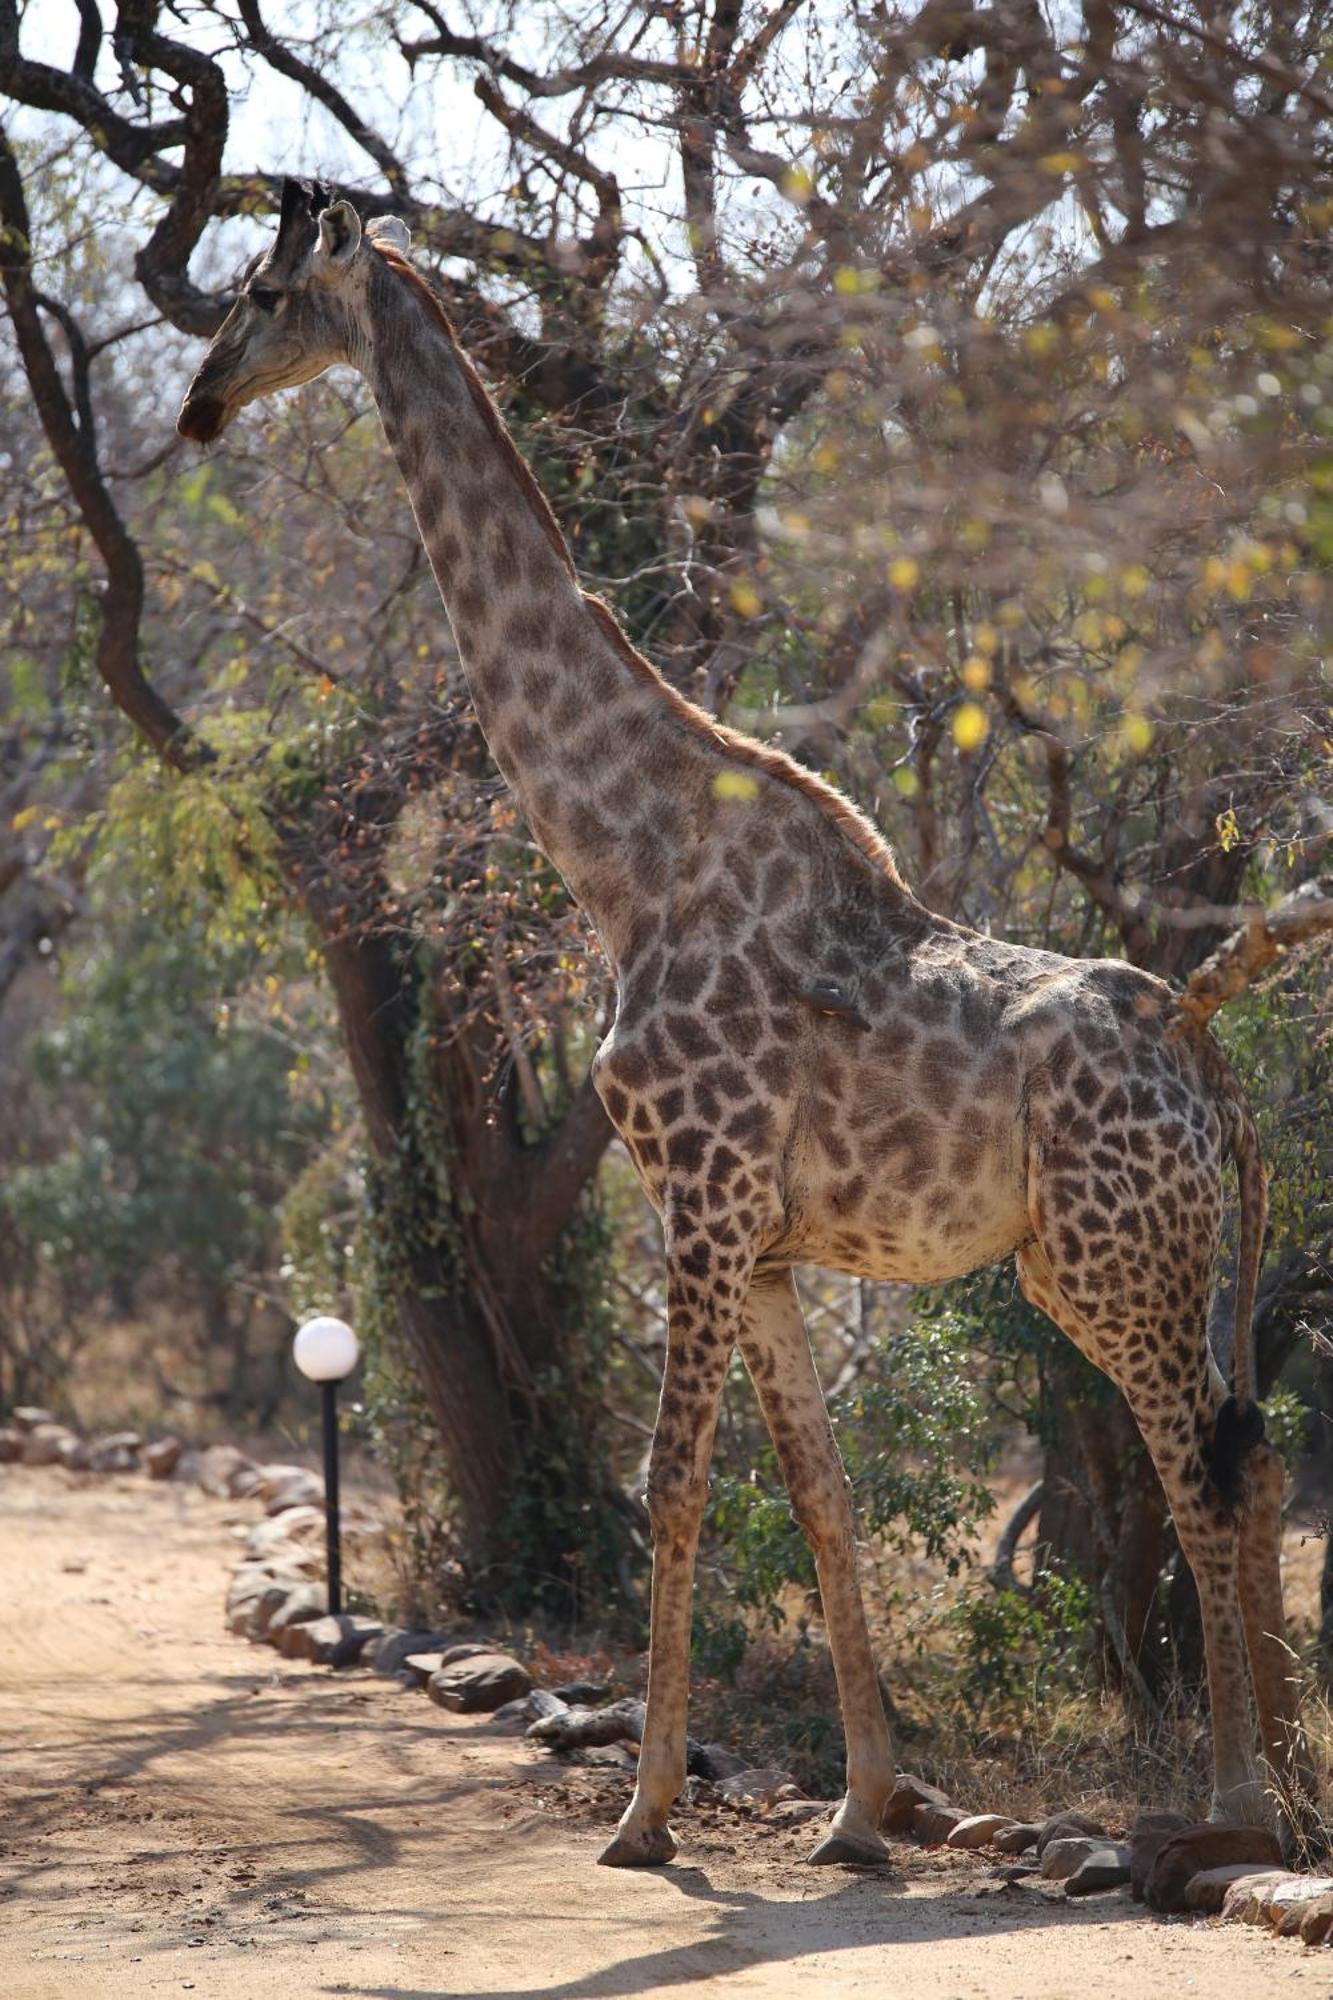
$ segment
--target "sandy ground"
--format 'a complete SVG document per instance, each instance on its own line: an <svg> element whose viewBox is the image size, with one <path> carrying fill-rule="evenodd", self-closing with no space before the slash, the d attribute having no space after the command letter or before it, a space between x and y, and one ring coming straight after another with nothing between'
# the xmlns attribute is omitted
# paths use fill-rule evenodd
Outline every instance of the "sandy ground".
<svg viewBox="0 0 1333 2000"><path fill-rule="evenodd" d="M224 1572L244 1510L183 1488L0 1468L0 1775L0 1992L9 2000L68 2000L190 1991L224 2000L347 1994L382 2000L543 1994L590 2000L622 1995L911 1995L913 2000L1147 2000L1167 1991L1221 2000L1333 1994L1333 1955L1199 1920L1154 1921L1117 1898L1069 1906L1022 1890L996 1891L979 1861L901 1849L901 1868L873 1875L802 1868L808 1832L765 1832L728 1814L683 1811L679 1863L648 1875L598 1870L593 1857L617 1815L629 1781L618 1771L563 1770L484 1721L455 1718L379 1680L287 1664L222 1632Z"/></svg>

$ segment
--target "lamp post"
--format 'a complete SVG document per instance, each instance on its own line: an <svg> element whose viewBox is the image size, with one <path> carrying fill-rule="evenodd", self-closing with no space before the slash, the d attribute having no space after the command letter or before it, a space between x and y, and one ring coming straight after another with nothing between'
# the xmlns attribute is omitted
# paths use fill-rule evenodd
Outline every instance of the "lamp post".
<svg viewBox="0 0 1333 2000"><path fill-rule="evenodd" d="M355 1368L359 1351L357 1339L350 1327L334 1317L320 1316L305 1323L294 1336L293 1357L300 1372L321 1387L326 1517L327 1594L329 1614L341 1614L341 1588L338 1443L336 1400L337 1387Z"/></svg>

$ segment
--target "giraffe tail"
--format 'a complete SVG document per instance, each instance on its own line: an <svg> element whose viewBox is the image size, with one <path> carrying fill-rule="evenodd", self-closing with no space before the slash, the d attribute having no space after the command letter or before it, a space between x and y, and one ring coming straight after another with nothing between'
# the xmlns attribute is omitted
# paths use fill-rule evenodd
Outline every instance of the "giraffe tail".
<svg viewBox="0 0 1333 2000"><path fill-rule="evenodd" d="M1238 1089L1233 1090L1221 1108L1231 1121L1230 1151L1237 1168L1240 1202L1240 1232L1235 1290L1233 1352L1233 1392L1218 1409L1208 1465L1214 1483L1225 1503L1234 1507L1241 1497L1243 1456L1264 1439L1264 1419L1255 1397L1253 1326L1255 1301L1267 1211L1267 1182L1254 1119Z"/></svg>

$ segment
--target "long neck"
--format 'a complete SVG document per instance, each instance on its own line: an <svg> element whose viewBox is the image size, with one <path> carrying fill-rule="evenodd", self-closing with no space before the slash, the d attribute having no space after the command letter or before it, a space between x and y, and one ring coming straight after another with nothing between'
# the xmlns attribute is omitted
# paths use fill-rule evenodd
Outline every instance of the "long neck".
<svg viewBox="0 0 1333 2000"><path fill-rule="evenodd" d="M517 795L533 831L591 917L614 958L624 942L625 918L650 862L660 870L663 848L685 830L662 763L662 695L615 646L582 594L558 531L445 328L405 277L387 265L373 273L369 297L370 349L365 369L448 612L478 717L498 766Z"/></svg>

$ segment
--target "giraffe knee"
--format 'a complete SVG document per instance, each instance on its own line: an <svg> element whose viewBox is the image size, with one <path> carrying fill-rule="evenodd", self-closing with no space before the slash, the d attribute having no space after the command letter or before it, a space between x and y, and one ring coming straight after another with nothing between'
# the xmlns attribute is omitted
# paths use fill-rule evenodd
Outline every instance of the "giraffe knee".
<svg viewBox="0 0 1333 2000"><path fill-rule="evenodd" d="M645 1496L655 1546L664 1546L692 1540L697 1533L706 1501L706 1479L696 1478L691 1468L678 1462L674 1457L654 1452L650 1467Z"/></svg>
<svg viewBox="0 0 1333 2000"><path fill-rule="evenodd" d="M840 1544L850 1547L853 1539L850 1481L843 1475L837 1477L817 1478L791 1484L790 1489L794 1519L816 1555Z"/></svg>

